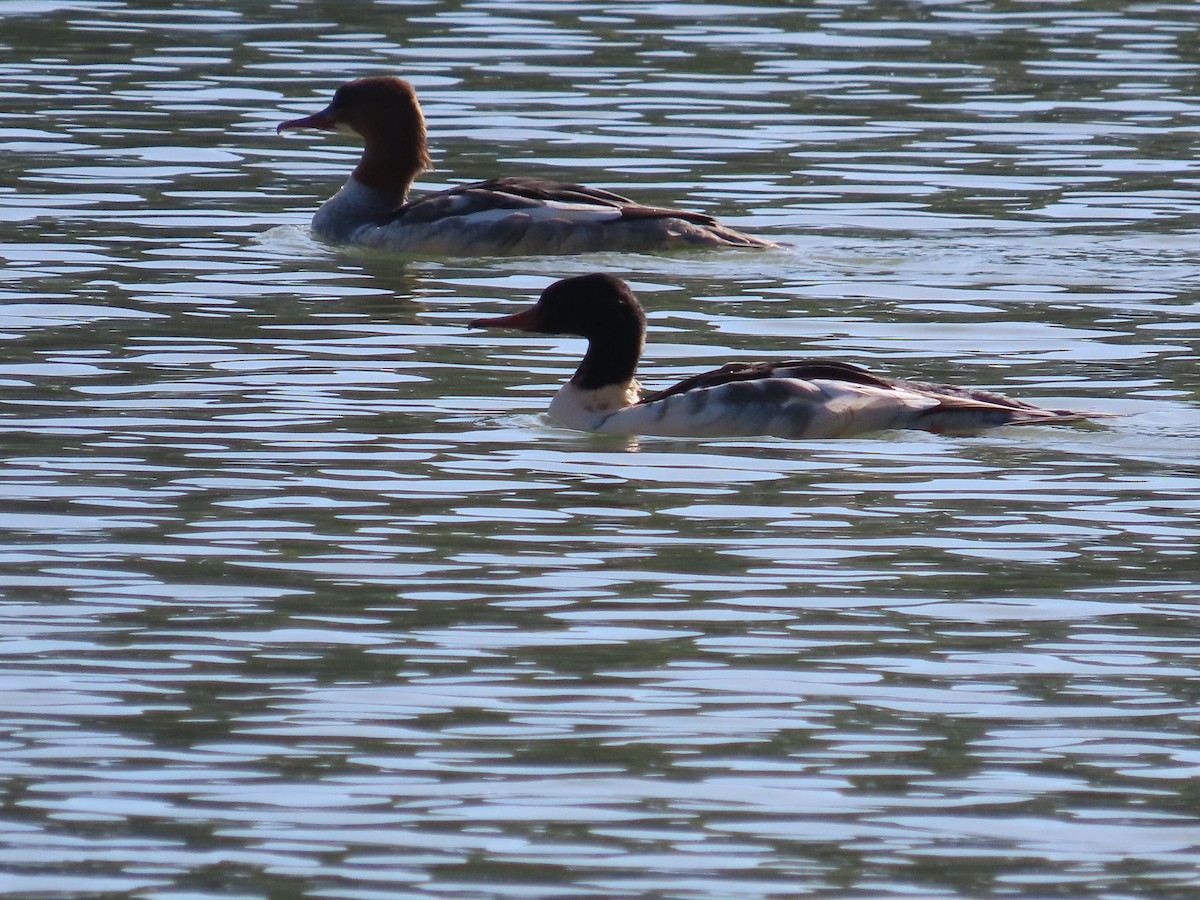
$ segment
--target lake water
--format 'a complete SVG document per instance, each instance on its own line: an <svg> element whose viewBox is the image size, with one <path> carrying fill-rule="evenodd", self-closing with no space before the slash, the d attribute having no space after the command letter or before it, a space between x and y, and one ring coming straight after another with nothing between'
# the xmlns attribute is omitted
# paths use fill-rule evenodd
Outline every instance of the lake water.
<svg viewBox="0 0 1200 900"><path fill-rule="evenodd" d="M216 897L1187 898L1200 892L1200 475L1199 10L1190 3L980 2L308 2L189 4L0 0L0 392L0 638L0 893L11 896ZM653 388L729 361L812 355L860 361L888 374L993 387L1041 402L1118 414L1088 426L1016 429L958 438L899 432L846 441L607 439L557 428L543 411L582 353L578 339L466 331L470 319L518 310L555 278L599 269L630 279L650 312L643 380ZM420 187L517 172L579 181L720 215L728 224L787 243L780 252L446 260L401 259L321 245L305 226L356 160L357 146L339 135L275 136L276 122L319 109L342 80L382 72L410 77L426 106L436 167Z"/></svg>

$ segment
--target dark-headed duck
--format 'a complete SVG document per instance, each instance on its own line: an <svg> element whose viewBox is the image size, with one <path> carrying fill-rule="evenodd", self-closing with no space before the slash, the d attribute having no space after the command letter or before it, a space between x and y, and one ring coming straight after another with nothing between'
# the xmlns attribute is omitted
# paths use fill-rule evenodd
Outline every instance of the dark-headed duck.
<svg viewBox="0 0 1200 900"><path fill-rule="evenodd" d="M909 429L933 432L970 432L994 426L1066 423L1088 418L1088 413L1048 409L985 390L887 378L848 363L821 359L729 364L717 370L693 376L669 388L643 395L634 374L644 345L645 316L629 285L608 274L593 274L560 280L545 289L534 307L512 315L474 320L472 328L511 328L528 332L583 336L589 343L580 367L550 402L549 415L564 425L585 431L631 435L696 436L740 436L767 435L796 439L836 438L889 429Z"/></svg>

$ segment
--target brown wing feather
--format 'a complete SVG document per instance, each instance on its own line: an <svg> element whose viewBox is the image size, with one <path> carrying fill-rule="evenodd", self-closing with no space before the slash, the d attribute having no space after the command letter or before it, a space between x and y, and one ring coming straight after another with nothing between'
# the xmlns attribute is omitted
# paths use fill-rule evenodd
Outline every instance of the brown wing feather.
<svg viewBox="0 0 1200 900"><path fill-rule="evenodd" d="M904 380L897 380L895 384L901 387L926 393L939 395L947 400L957 400L964 403L987 404L1022 410L1043 410L1043 408L1031 403L991 391L975 388L967 388L950 385Z"/></svg>
<svg viewBox="0 0 1200 900"><path fill-rule="evenodd" d="M576 184L555 182L551 180L529 177L509 177L492 179L453 189L481 189L495 191L535 200L583 203L592 203L603 206L616 207L635 205L629 198L604 190Z"/></svg>
<svg viewBox="0 0 1200 900"><path fill-rule="evenodd" d="M504 208L520 209L551 202L591 205L620 211L623 218L636 219L659 218L676 218L706 226L716 225L716 220L706 214L666 208L643 206L624 196L600 189L530 177L508 177L464 184L430 194L405 203L392 214L390 221L404 219L413 223L430 221L453 215L467 215L489 209Z"/></svg>
<svg viewBox="0 0 1200 900"><path fill-rule="evenodd" d="M805 359L774 362L731 363L715 370L691 376L668 388L648 394L640 399L640 403L654 402L689 390L714 387L734 382L779 377L795 378L804 380L819 379L838 380L884 388L896 388L896 382L874 375L865 369L848 363L816 359Z"/></svg>

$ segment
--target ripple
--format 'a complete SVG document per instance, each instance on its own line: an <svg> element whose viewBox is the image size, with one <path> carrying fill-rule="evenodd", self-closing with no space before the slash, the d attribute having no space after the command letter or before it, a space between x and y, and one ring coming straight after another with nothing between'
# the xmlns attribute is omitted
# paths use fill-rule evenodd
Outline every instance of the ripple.
<svg viewBox="0 0 1200 900"><path fill-rule="evenodd" d="M300 22L288 9L243 4L200 10L9 0L0 141L10 172L0 212L21 234L0 245L0 386L1 782L0 868L7 893L280 894L749 898L849 893L882 897L1185 895L1196 888L1195 749L1197 473L1194 99L1185 88L1197 62L1191 10L1153 2L1116 13L1073 4L1006 9L932 4L886 15L868 6L638 3L345 5ZM463 327L484 312L527 304L553 279L599 269L627 276L650 311L643 381L654 387L732 360L835 355L899 376L977 385L1116 415L1091 425L953 437L895 433L842 441L607 439L558 428L544 412L583 351L576 338L481 335ZM314 109L352 72L411 76L425 104L436 165L419 190L505 173L552 176L708 212L788 245L756 256L617 254L493 260L403 260L316 242L306 223L354 164L358 148L338 134L282 142L274 123Z"/></svg>

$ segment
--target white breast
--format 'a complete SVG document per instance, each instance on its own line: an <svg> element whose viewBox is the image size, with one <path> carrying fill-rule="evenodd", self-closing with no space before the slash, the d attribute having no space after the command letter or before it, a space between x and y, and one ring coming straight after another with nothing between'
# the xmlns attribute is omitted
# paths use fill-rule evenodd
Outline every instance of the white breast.
<svg viewBox="0 0 1200 900"><path fill-rule="evenodd" d="M597 390L584 390L571 383L564 385L553 398L548 411L551 416L563 425L583 431L609 431L603 425L615 415L628 410L638 400L638 386L635 380L624 384L613 385ZM635 432L616 432L621 433L639 433Z"/></svg>
<svg viewBox="0 0 1200 900"><path fill-rule="evenodd" d="M363 224L382 221L394 211L394 203L387 200L378 192L366 187L352 176L339 191L319 208L312 221L312 231L323 239L335 242L359 242L355 237L355 233L372 226Z"/></svg>

